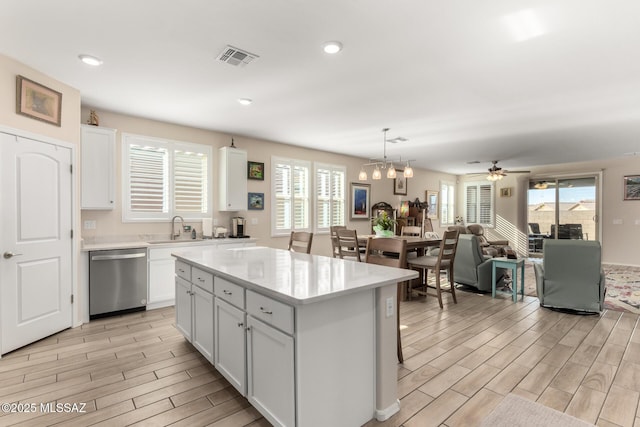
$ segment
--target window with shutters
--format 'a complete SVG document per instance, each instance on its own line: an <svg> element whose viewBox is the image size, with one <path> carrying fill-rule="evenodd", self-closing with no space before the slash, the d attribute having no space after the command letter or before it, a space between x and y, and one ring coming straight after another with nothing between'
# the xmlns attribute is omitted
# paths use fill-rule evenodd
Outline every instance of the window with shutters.
<svg viewBox="0 0 640 427"><path fill-rule="evenodd" d="M440 183L440 222L441 226L451 225L455 224L455 183L451 182L444 182L444 181Z"/></svg>
<svg viewBox="0 0 640 427"><path fill-rule="evenodd" d="M345 192L346 169L344 166L320 164L316 163L314 168L315 172L315 187L316 191L315 202L315 232L329 232L330 226L339 225L345 225L345 205L346 207Z"/></svg>
<svg viewBox="0 0 640 427"><path fill-rule="evenodd" d="M494 206L494 184L485 182L468 182L464 184L465 198L464 204L465 208L465 219L467 224L480 224L486 227L494 227L495 223Z"/></svg>
<svg viewBox="0 0 640 427"><path fill-rule="evenodd" d="M212 214L209 193L209 183L211 175L211 146L188 143L123 133L122 142L123 221L162 221L169 220L175 215L179 215L186 219L199 219Z"/></svg>
<svg viewBox="0 0 640 427"><path fill-rule="evenodd" d="M272 235L286 235L293 231L310 231L310 200L309 196L310 186L310 163L298 160L272 157Z"/></svg>

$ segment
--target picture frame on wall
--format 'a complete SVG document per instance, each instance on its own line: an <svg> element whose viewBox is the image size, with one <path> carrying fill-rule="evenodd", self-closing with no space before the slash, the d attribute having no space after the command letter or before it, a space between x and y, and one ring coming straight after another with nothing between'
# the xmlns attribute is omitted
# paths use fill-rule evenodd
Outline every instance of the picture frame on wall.
<svg viewBox="0 0 640 427"><path fill-rule="evenodd" d="M401 172L400 175L399 173L395 179L394 177L394 190L393 194L396 195L407 195L407 179Z"/></svg>
<svg viewBox="0 0 640 427"><path fill-rule="evenodd" d="M370 201L370 192L371 188L370 184L355 183L351 183L351 192L350 217L352 220L363 219L369 219Z"/></svg>
<svg viewBox="0 0 640 427"><path fill-rule="evenodd" d="M510 187L500 188L500 197L511 197L512 193L512 188Z"/></svg>
<svg viewBox="0 0 640 427"><path fill-rule="evenodd" d="M632 175L630 176L624 176L623 184L624 188L623 195L624 193L624 200L640 200L640 175Z"/></svg>
<svg viewBox="0 0 640 427"><path fill-rule="evenodd" d="M60 127L61 125L62 97L62 93L56 91L20 75L16 76L16 113Z"/></svg>
<svg viewBox="0 0 640 427"><path fill-rule="evenodd" d="M427 190L425 196L426 201L427 205L427 218L432 219L438 219L439 215L439 192L437 191Z"/></svg>
<svg viewBox="0 0 640 427"><path fill-rule="evenodd" d="M264 210L264 193L257 193L249 192L248 195L248 210Z"/></svg>
<svg viewBox="0 0 640 427"><path fill-rule="evenodd" d="M264 163L258 162L248 161L247 174L248 174L247 178L254 180L264 180Z"/></svg>

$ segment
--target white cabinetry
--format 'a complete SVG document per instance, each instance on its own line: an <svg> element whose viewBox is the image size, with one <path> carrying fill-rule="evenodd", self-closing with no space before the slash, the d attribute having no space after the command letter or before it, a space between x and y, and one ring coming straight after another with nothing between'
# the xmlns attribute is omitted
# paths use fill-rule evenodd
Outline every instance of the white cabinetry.
<svg viewBox="0 0 640 427"><path fill-rule="evenodd" d="M248 315L247 320L248 329L247 336L247 399L255 407L274 425L295 426L295 420L294 353L294 338Z"/></svg>
<svg viewBox="0 0 640 427"><path fill-rule="evenodd" d="M214 364L217 370L244 396L246 392L246 345L245 332L246 324L244 311L235 307L221 299L216 297L214 310L215 316L214 320L215 330L214 336L215 342L215 349Z"/></svg>
<svg viewBox="0 0 640 427"><path fill-rule="evenodd" d="M82 187L81 194L81 209L94 210L110 210L115 208L115 152L116 130L107 128L86 125L82 125L81 132L82 161L81 166L82 175L81 180Z"/></svg>
<svg viewBox="0 0 640 427"><path fill-rule="evenodd" d="M213 347L214 343L213 332L214 321L213 308L213 276L194 267L189 266L178 261L176 267L177 277L175 277L176 301L176 327L200 352L208 360L213 364ZM191 276L191 282L185 279Z"/></svg>
<svg viewBox="0 0 640 427"><path fill-rule="evenodd" d="M247 152L236 148L228 147L221 147L218 152L219 158L219 211L239 211L247 209Z"/></svg>

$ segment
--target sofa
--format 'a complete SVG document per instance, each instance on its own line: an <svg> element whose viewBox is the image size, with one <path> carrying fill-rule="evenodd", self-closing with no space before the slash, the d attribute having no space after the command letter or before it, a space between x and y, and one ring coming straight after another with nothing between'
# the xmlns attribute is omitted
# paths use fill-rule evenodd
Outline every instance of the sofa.
<svg viewBox="0 0 640 427"><path fill-rule="evenodd" d="M543 264L533 264L536 280L537 294L542 307L567 309L590 312L598 312L602 311L605 295L605 276L601 264L601 244L597 241L546 239L543 249Z"/></svg>
<svg viewBox="0 0 640 427"><path fill-rule="evenodd" d="M458 243L455 256L453 269L454 279L456 283L474 287L480 291L487 292L491 292L492 288L492 257L488 255L483 254L479 238L472 234L460 234L458 237ZM505 277L505 270L500 268L496 270L497 287L503 286Z"/></svg>

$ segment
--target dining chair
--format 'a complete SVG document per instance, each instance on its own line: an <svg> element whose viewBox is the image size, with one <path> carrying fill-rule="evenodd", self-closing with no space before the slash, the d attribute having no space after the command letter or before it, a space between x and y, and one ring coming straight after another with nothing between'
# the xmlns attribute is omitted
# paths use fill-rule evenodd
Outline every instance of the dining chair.
<svg viewBox="0 0 640 427"><path fill-rule="evenodd" d="M419 295L426 295L437 296L440 308L443 308L442 296L442 292L447 292L451 293L454 303L457 304L454 281L453 268L458 238L458 232L454 230L444 232L437 256L427 255L420 257L407 260L409 268L417 270L421 272L422 282L422 290L415 290ZM435 283L436 295L428 294L428 271L431 270L435 273ZM448 280L450 285L448 290L442 290L440 282L440 275L443 271L447 272ZM409 289L410 296L414 289Z"/></svg>
<svg viewBox="0 0 640 427"><path fill-rule="evenodd" d="M288 250L295 252L307 253L308 254L310 253L313 237L313 233L309 232L298 232L292 231L291 234L289 243Z"/></svg>
<svg viewBox="0 0 640 427"><path fill-rule="evenodd" d="M401 236L420 236L421 234L421 227L417 226L403 226L401 230Z"/></svg>
<svg viewBox="0 0 640 427"><path fill-rule="evenodd" d="M338 240L337 231L346 229L346 226L330 226L330 234L332 249L332 256L335 258L339 257Z"/></svg>
<svg viewBox="0 0 640 427"><path fill-rule="evenodd" d="M406 268L406 247L407 243L405 239L383 238L375 238L369 237L367 241L365 257L365 262L368 263L399 268ZM397 324L397 355L399 363L403 363L403 357L401 341L400 326L400 304L402 293L402 287L404 282L397 284L396 310ZM390 257L383 254L386 253L394 253L398 257Z"/></svg>
<svg viewBox="0 0 640 427"><path fill-rule="evenodd" d="M350 258L354 258L356 261L361 262L361 254L356 230L342 229L337 231L338 248L339 258L344 259L345 257Z"/></svg>

